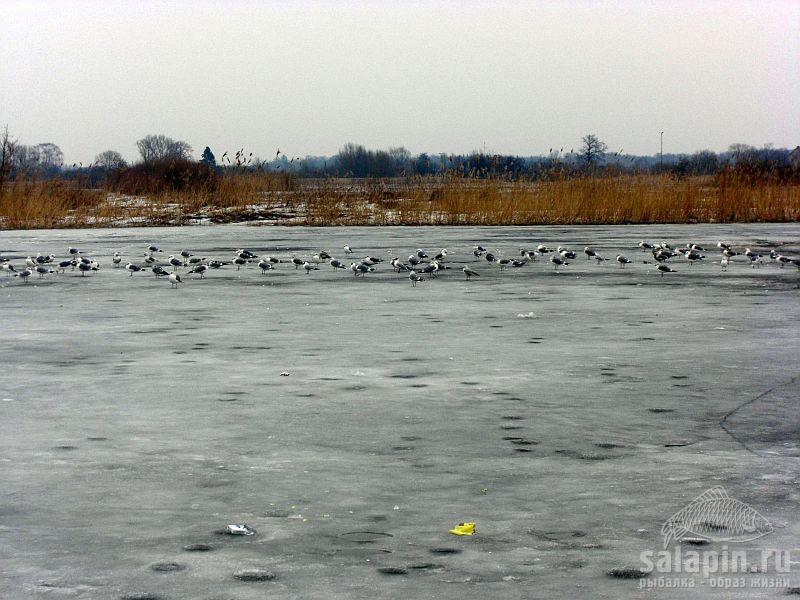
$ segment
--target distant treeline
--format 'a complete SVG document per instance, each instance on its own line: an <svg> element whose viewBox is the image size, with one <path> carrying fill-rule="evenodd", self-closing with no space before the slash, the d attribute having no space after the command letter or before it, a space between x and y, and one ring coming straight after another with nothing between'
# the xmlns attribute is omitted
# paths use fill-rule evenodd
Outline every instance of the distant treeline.
<svg viewBox="0 0 800 600"><path fill-rule="evenodd" d="M140 158L130 165L119 152L107 150L98 154L92 164L64 164L62 150L52 142L29 146L12 139L6 130L3 137L0 158L0 183L22 177L81 179L93 187L111 181L126 187L138 188L130 183L155 176L165 178L165 187L176 189L182 187L182 181L204 185L218 175L229 172L267 172L289 174L294 177L338 177L379 178L447 175L478 178L498 178L540 180L591 175L604 176L619 174L666 173L677 176L716 175L735 170L757 179L768 178L779 183L800 182L800 151L766 146L759 148L743 144L732 144L726 152L699 151L692 154L634 155L608 151L606 144L593 134L584 136L578 148L551 148L546 155L520 156L496 154L476 150L468 154L413 154L403 147L395 147L384 150L373 150L349 142L334 156L287 156L279 150L267 161L243 149L218 155L209 147L204 147L199 160L194 160L192 147L188 143L161 135L148 135L137 142Z"/></svg>

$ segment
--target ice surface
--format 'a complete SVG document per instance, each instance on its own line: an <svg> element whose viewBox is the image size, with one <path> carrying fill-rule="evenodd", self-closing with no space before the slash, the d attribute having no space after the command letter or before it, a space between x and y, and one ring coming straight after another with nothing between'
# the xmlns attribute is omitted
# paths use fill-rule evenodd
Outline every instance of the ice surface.
<svg viewBox="0 0 800 600"><path fill-rule="evenodd" d="M24 282L0 274L0 349L0 597L5 598L563 598L722 598L716 589L639 591L639 580L610 578L607 570L641 566L639 552L661 550L663 522L705 490L720 484L776 524L770 537L736 545L741 549L794 548L798 532L798 357L800 348L797 269L768 264L757 270L739 260L724 274L716 262L692 266L673 258L677 272L661 278L635 245L641 240L700 243L711 259L717 239L752 248L783 242L782 251L798 257L799 225L479 228L301 228L206 226L185 228L0 232L0 255L21 266L29 253L64 255L71 245L100 260L102 271L83 277L77 271ZM263 276L256 266L209 271L203 281L189 274L177 290L166 280L113 268L109 257L117 250L138 262L150 242L164 249L163 259L182 250L228 261L237 247L288 258L323 249L350 265L340 248L349 243L359 256L406 257L417 248L449 251L452 270L412 288L406 274L395 275L387 263L363 278L325 266L309 275L285 263ZM476 242L507 257L542 243L581 251L587 243L612 259L620 250L637 262L622 270L613 260L599 265L580 256L557 274L546 260L504 273L469 254ZM475 537L452 537L447 530L464 520L478 523ZM724 597L776 597L777 590L731 589ZM230 523L246 523L258 532L252 536L225 535ZM467 283L459 269L465 261L482 275ZM262 582L233 577L234 573L267 573Z"/></svg>

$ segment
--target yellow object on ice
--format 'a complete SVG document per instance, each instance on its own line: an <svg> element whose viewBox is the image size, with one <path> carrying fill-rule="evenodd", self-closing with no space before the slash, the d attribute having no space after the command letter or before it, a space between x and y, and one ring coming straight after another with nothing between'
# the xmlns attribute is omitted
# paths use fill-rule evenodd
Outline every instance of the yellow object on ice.
<svg viewBox="0 0 800 600"><path fill-rule="evenodd" d="M449 530L449 533L460 536L469 535L474 535L476 526L474 522L470 522L466 523L460 523L455 527Z"/></svg>

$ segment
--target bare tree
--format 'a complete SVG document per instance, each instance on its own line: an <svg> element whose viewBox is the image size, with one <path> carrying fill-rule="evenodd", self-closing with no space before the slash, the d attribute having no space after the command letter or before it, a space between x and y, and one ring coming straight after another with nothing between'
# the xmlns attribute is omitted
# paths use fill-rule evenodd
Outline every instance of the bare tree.
<svg viewBox="0 0 800 600"><path fill-rule="evenodd" d="M389 147L388 153L394 162L396 173L404 172L411 163L411 152L404 147Z"/></svg>
<svg viewBox="0 0 800 600"><path fill-rule="evenodd" d="M351 143L346 143L339 152L336 157L340 170L344 174L356 177L363 177L368 175L369 169L369 153L363 145L358 145Z"/></svg>
<svg viewBox="0 0 800 600"><path fill-rule="evenodd" d="M17 144L16 140L11 139L7 125L3 131L2 137L0 137L0 196L4 193L6 183L8 180L12 165Z"/></svg>
<svg viewBox="0 0 800 600"><path fill-rule="evenodd" d="M751 145L740 143L729 144L728 151L735 161L743 160L754 157L757 153L757 149Z"/></svg>
<svg viewBox="0 0 800 600"><path fill-rule="evenodd" d="M60 148L60 147L53 143L41 143L33 146L33 152L35 153L37 166L46 169L56 169L61 167L63 163L63 153Z"/></svg>
<svg viewBox="0 0 800 600"><path fill-rule="evenodd" d="M588 134L581 139L583 144L579 155L584 163L588 166L592 166L599 162L603 157L607 149L607 145L594 134Z"/></svg>
<svg viewBox="0 0 800 600"><path fill-rule="evenodd" d="M157 161L169 158L184 159L191 159L192 147L186 142L173 139L164 135L148 135L137 141L137 147L144 163Z"/></svg>
<svg viewBox="0 0 800 600"><path fill-rule="evenodd" d="M97 166L107 170L114 170L123 168L127 166L127 163L123 157L119 152L111 150L107 150L102 152L95 157L94 162Z"/></svg>
<svg viewBox="0 0 800 600"><path fill-rule="evenodd" d="M193 149L187 142L178 140L174 142L170 147L168 154L169 157L188 159L192 158Z"/></svg>
<svg viewBox="0 0 800 600"><path fill-rule="evenodd" d="M16 143L12 157L11 168L15 171L34 171L38 166L38 162L39 158L38 153L33 146L29 146L25 144Z"/></svg>

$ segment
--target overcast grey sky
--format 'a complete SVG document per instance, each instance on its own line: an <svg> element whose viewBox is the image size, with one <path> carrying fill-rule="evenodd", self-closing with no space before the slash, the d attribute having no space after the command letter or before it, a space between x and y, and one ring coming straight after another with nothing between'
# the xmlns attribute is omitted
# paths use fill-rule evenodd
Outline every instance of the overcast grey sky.
<svg viewBox="0 0 800 600"><path fill-rule="evenodd" d="M800 143L800 2L793 0L696 2L680 1L447 2L434 0L378 2L311 1L249 2L64 1L32 2L4 0L0 5L0 122L25 143L57 142L69 161L91 161L97 153L111 147L134 159L136 140L149 133L161 133L190 142L197 156L207 144L217 153L242 147L268 159L279 148L289 155L334 154L345 141L359 142L373 148L404 145L413 152L467 152L482 147L501 153L543 154L551 147L578 147L581 135L594 131L616 152L658 153L659 131L664 130L665 152L689 152L706 147L718 151L735 142L793 147Z"/></svg>

